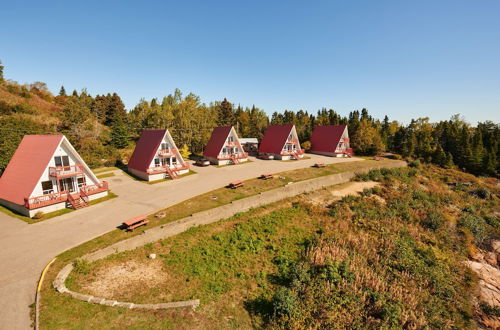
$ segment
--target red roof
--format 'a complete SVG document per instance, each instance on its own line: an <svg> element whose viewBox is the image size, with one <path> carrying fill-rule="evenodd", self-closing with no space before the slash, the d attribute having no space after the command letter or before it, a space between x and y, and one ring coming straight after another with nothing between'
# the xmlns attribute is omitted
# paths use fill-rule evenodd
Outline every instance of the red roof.
<svg viewBox="0 0 500 330"><path fill-rule="evenodd" d="M64 135L25 135L19 145L0 179L0 198L20 205L24 205L24 198L30 196L45 170L55 151L62 139Z"/></svg>
<svg viewBox="0 0 500 330"><path fill-rule="evenodd" d="M203 155L206 157L217 158L223 147L227 138L231 131L232 126L223 126L219 127L215 127L212 132L212 134L205 148Z"/></svg>
<svg viewBox="0 0 500 330"><path fill-rule="evenodd" d="M326 152L335 152L336 149L345 130L348 125L330 125L326 126L316 126L313 131L311 139L311 151Z"/></svg>
<svg viewBox="0 0 500 330"><path fill-rule="evenodd" d="M155 156L158 149L166 133L165 129L161 130L143 130L132 155L128 163L128 168L137 170L142 172L146 172Z"/></svg>
<svg viewBox="0 0 500 330"><path fill-rule="evenodd" d="M281 154L284 146L294 126L293 124L289 124L285 125L270 125L267 129L259 148L258 152L260 153Z"/></svg>

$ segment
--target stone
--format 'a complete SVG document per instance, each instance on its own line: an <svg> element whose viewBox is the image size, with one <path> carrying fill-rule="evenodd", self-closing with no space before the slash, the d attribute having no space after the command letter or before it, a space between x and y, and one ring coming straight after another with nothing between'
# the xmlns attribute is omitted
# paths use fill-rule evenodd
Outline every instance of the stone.
<svg viewBox="0 0 500 330"><path fill-rule="evenodd" d="M156 214L155 217L158 218L162 218L166 217L166 213L164 212L160 212Z"/></svg>
<svg viewBox="0 0 500 330"><path fill-rule="evenodd" d="M156 254L154 253L150 254L149 254L148 258L153 259L157 258L156 257Z"/></svg>
<svg viewBox="0 0 500 330"><path fill-rule="evenodd" d="M497 257L496 253L493 252L489 252L485 254L484 260L489 264L494 266L497 265Z"/></svg>

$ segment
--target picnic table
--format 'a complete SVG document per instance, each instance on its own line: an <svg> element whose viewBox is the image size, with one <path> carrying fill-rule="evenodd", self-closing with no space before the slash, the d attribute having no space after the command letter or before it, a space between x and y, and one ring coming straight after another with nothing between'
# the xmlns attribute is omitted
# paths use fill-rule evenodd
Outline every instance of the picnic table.
<svg viewBox="0 0 500 330"><path fill-rule="evenodd" d="M238 188L239 187L243 187L244 185L243 181L239 180L231 182L230 182L228 186L229 188L234 189Z"/></svg>
<svg viewBox="0 0 500 330"><path fill-rule="evenodd" d="M145 225L148 223L148 220L146 220L146 216L144 215L142 215L126 221L122 223L123 226L125 230L131 231L140 226Z"/></svg>
<svg viewBox="0 0 500 330"><path fill-rule="evenodd" d="M274 177L272 173L263 173L265 174L260 174L262 175L258 178L265 180L269 179L273 179L273 177Z"/></svg>

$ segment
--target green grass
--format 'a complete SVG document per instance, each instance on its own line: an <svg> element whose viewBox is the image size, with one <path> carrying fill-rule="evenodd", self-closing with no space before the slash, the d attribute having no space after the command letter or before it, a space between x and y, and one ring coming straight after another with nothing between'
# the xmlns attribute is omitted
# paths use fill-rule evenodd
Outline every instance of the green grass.
<svg viewBox="0 0 500 330"><path fill-rule="evenodd" d="M202 324L207 328L399 328L403 327L432 328L474 328L472 297L476 282L474 277L461 263L468 255L467 246L475 242L462 232L468 228L456 224L464 206L478 216L485 217L497 207L497 199L478 198L473 194L477 187L450 190L444 180L451 173L430 167L418 170L410 169L373 171L359 179L380 181L382 186L365 191L361 197L347 197L329 207L305 203L303 195L259 208L207 226L197 227L175 236L86 265L84 271L72 273L67 283L70 288L85 291L88 284L97 280L97 273L132 260L147 267L149 253L156 253L161 264L161 277L168 279L150 287L137 282L129 285L112 298L147 303L197 298L201 299L201 305L194 313L186 310L162 311L138 311L100 306L79 301L57 293L48 285L43 286L41 324L44 328L90 328L105 324L111 328L170 328L182 323L185 328L194 328ZM50 283L60 268L70 261L106 242L101 237L62 254L47 275L46 284ZM429 226L429 212L440 213L443 223ZM498 229L492 225L485 231L491 235L498 235ZM498 188L490 184L489 189L493 196L498 196Z"/></svg>
<svg viewBox="0 0 500 330"><path fill-rule="evenodd" d="M120 169L116 167L102 167L100 168L94 169L93 172L94 174L98 174L111 171L118 170Z"/></svg>
<svg viewBox="0 0 500 330"><path fill-rule="evenodd" d="M328 165L324 168L314 168L312 167L279 173L275 173L275 179L269 180L251 179L245 181L245 186L234 190L225 188L217 189L208 193L197 196L190 199L154 213L148 216L149 223L148 228L160 225L183 218L194 213L224 205L235 200L251 196L256 194L283 186L289 182L295 182L342 172L359 170L375 164L380 165L393 162L389 160L378 162L367 160L334 164ZM54 265L50 270L48 278L52 279L56 274L58 269L62 268L66 263L73 260L87 253L95 251L132 236L139 235L143 232L140 229L132 232L127 232L119 230L114 230L97 238L87 242L60 255ZM156 218L155 214L163 212L167 215L163 218ZM114 315L120 315L123 311L115 313L116 310L109 312ZM89 312L91 316L93 312L87 311L82 311L82 316ZM57 308L64 308L63 306L57 306ZM62 297L63 301L68 298ZM83 307L87 308L88 306L84 304ZM48 279L46 283L50 283Z"/></svg>
<svg viewBox="0 0 500 330"><path fill-rule="evenodd" d="M108 173L106 173L95 176L99 179L110 177L112 177L116 175L112 172Z"/></svg>

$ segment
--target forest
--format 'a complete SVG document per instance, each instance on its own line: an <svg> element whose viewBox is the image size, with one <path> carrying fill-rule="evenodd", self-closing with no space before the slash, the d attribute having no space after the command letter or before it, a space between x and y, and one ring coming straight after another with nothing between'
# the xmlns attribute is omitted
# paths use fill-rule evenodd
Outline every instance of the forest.
<svg viewBox="0 0 500 330"><path fill-rule="evenodd" d="M91 96L86 90L67 92L63 85L57 95L53 95L43 82L21 84L3 77L3 67L0 61L0 173L4 170L22 138L26 134L65 134L77 150L91 167L119 165L126 163L142 130L169 128L179 148L193 156L201 154L214 126L234 125L240 137L253 137L262 138L269 124L295 124L302 146L308 149L313 128L318 125L348 124L352 148L357 155L377 155L386 152L395 153L406 159L460 169L477 175L498 176L500 167L500 156L499 152L500 124L490 121L480 122L474 127L458 114L445 121L433 122L428 118L418 118L405 125L386 116L382 119L372 117L366 108L351 111L346 117L331 109L322 108L316 112L285 110L281 113L275 112L269 117L264 110L255 106L243 107L225 99L204 104L193 92L185 95L178 89L163 98L143 99L132 109L126 109L118 93Z"/></svg>

